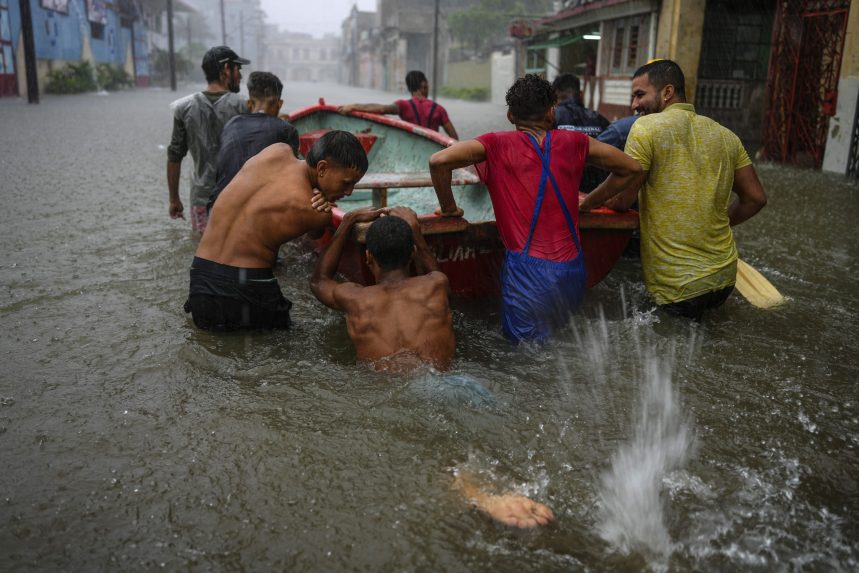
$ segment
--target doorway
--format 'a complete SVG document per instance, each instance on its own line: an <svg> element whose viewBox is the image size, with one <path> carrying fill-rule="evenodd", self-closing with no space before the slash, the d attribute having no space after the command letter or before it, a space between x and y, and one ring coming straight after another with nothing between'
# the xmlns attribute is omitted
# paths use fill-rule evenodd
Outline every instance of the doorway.
<svg viewBox="0 0 859 573"><path fill-rule="evenodd" d="M830 0L822 2L810 2L806 0L788 0L778 5L773 36L774 40L768 75L769 93L764 132L764 148L768 159L807 167L820 168L822 164L830 117L835 113L838 81L846 34L849 0Z"/></svg>
<svg viewBox="0 0 859 573"><path fill-rule="evenodd" d="M0 0L0 97L5 96L16 96L18 95L14 53L8 4L8 0Z"/></svg>

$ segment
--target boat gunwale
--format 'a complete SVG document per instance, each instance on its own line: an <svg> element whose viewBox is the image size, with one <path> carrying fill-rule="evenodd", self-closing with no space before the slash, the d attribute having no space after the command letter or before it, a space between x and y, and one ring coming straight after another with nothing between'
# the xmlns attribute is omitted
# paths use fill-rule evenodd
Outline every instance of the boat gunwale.
<svg viewBox="0 0 859 573"><path fill-rule="evenodd" d="M346 117L350 116L370 121L421 136L445 147L449 147L458 141L446 135L406 121L386 115L357 111L352 111L345 114L338 112L338 106L326 104L321 97L319 103L299 109L288 115L290 123L319 112L331 112Z"/></svg>
<svg viewBox="0 0 859 573"><path fill-rule="evenodd" d="M457 142L448 136L400 119L384 115L357 111L353 111L343 114L337 111L338 106L326 104L324 98L320 98L319 103L301 108L290 114L290 122L310 116L316 113L327 112L345 116L351 116L404 131L430 140L445 147L452 145ZM583 230L596 230L620 232L631 232L639 227L638 211L616 211L602 206L591 211L579 211L579 228ZM441 217L432 213L418 215L424 231L430 234L443 234L459 231L446 224L440 225L438 231L433 232L434 222L455 219L465 221L470 225L491 223L495 225L495 220L470 222L464 218ZM334 226L338 226L347 211L335 206L332 213ZM390 190L401 187L389 186ZM485 186L483 182L473 184ZM610 224L605 224L610 220L614 221ZM364 235L360 231L357 236ZM598 225L596 219L601 219Z"/></svg>

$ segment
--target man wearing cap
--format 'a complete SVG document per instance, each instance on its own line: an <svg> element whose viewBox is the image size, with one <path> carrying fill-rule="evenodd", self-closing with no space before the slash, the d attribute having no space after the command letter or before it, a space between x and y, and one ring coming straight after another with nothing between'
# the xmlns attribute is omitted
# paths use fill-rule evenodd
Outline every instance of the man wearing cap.
<svg viewBox="0 0 859 573"><path fill-rule="evenodd" d="M238 95L241 78L241 66L250 64L249 60L240 57L228 46L217 46L210 49L203 57L202 66L208 84L206 89L175 101L171 105L174 117L173 132L168 150L167 177L169 196L169 214L171 218L184 218L184 207L179 197L179 186L182 159L190 151L194 164L194 171L191 178L190 215L193 230L202 234L205 230L208 219L206 204L216 181L216 163L220 145L222 131L226 123L235 116L248 111L243 97Z"/></svg>

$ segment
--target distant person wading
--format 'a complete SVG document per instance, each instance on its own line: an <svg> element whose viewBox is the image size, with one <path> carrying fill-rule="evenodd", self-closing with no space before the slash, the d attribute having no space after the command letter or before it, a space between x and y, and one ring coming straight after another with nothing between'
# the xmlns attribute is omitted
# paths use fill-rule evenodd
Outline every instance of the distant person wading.
<svg viewBox="0 0 859 573"><path fill-rule="evenodd" d="M426 77L422 71L412 70L406 76L405 81L411 96L410 100L400 99L391 104L384 104L370 103L364 104L356 103L343 105L338 108L338 112L345 114L354 111L378 114L397 114L401 119L435 131L442 127L451 138L458 139L458 134L450 120L444 107L428 98L429 85Z"/></svg>

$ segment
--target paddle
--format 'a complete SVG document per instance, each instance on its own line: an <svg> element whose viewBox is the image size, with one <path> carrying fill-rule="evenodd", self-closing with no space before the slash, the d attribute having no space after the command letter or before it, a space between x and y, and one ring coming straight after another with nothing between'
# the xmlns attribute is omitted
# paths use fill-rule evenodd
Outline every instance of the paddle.
<svg viewBox="0 0 859 573"><path fill-rule="evenodd" d="M737 264L736 288L751 304L759 308L771 308L783 303L785 299L779 292L767 279L751 266L742 260L738 259Z"/></svg>

